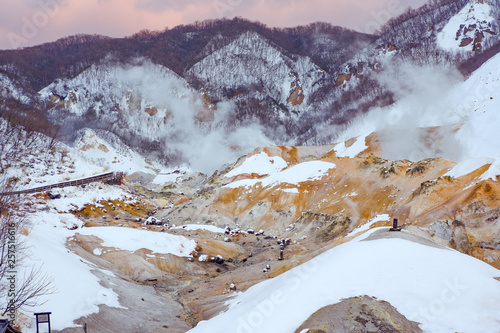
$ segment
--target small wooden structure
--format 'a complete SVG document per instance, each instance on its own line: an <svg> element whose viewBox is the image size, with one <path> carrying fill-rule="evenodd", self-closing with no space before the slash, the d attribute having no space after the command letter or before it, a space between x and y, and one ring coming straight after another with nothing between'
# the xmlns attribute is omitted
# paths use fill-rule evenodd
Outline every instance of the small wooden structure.
<svg viewBox="0 0 500 333"><path fill-rule="evenodd" d="M393 223L393 227L388 230L391 231L401 231L401 229L398 225L398 219L396 218L394 218Z"/></svg>
<svg viewBox="0 0 500 333"><path fill-rule="evenodd" d="M51 332L50 321L50 316L51 312L43 312L41 313L34 313L34 314L36 317L36 332L39 333L39 324L42 323L47 323L48 325L49 333Z"/></svg>
<svg viewBox="0 0 500 333"><path fill-rule="evenodd" d="M22 333L22 332L17 330L11 326L8 320L9 319L0 319L0 333Z"/></svg>

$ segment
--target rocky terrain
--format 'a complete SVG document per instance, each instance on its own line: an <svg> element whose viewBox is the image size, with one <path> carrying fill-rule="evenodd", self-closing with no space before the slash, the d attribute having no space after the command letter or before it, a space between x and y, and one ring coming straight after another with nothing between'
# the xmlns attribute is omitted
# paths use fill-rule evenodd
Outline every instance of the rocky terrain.
<svg viewBox="0 0 500 333"><path fill-rule="evenodd" d="M398 218L405 232L428 239L429 244L441 244L477 258L499 269L498 231L493 227L498 216L498 183L490 179L479 180L489 166L484 166L458 177L447 176L457 163L441 158L429 159L417 162L384 160L378 156L377 134L365 138L365 148L353 157L338 157L338 145L315 147L263 147L209 178L194 174L180 174L175 182L169 182L154 190L129 181L125 187L134 199L127 205L123 200L100 201L70 212L88 227L117 226L182 236L196 241L196 247L189 258L168 254L160 254L144 248L132 252L106 246L100 238L88 233L81 234L78 228L66 245L71 251L99 268L114 272L111 277L95 271L102 284L117 292L123 310L101 306L99 312L75 321L104 331L119 327L126 331L140 329L155 332L183 332L200 321L209 319L226 309L227 302L235 293L282 274L347 241L371 228L392 225L393 218ZM297 167L319 162L328 163L329 167L316 176L293 180L293 175L265 186L265 180L272 176L255 173L237 173L257 156L287 167L280 174ZM336 305L343 308L362 307L365 320L378 323L370 313L374 311L394 311L384 305L373 305L369 298ZM142 326L122 320L120 316L127 316L127 311L132 311ZM419 332L415 325L403 319L413 332ZM356 145L356 138L343 145ZM72 328L61 332L78 332ZM313 165L306 170L316 172ZM332 318L334 327L340 322Z"/></svg>

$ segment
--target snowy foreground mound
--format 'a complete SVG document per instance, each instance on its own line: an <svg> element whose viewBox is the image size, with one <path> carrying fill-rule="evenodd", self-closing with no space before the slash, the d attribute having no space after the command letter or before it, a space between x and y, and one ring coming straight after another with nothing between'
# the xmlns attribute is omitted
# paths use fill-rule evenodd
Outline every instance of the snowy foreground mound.
<svg viewBox="0 0 500 333"><path fill-rule="evenodd" d="M396 234L387 232L387 228L377 228L349 242L329 250L314 259L275 278L258 284L238 295L232 300L228 310L213 319L203 322L189 332L201 332L206 333L227 332L230 324L232 332L242 333L259 332L294 332L309 316L322 307L337 303L342 299L362 295L369 295L388 302L409 319L418 322L423 332L500 332L500 282L493 278L500 276L498 270L478 260L445 247L441 247L405 232Z"/></svg>

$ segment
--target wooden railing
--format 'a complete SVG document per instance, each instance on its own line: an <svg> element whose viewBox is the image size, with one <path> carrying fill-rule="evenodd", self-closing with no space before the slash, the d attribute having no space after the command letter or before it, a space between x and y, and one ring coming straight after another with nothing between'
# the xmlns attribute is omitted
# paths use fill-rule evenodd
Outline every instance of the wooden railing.
<svg viewBox="0 0 500 333"><path fill-rule="evenodd" d="M82 185L95 182L112 182L121 183L123 177L123 173L110 172L110 173L103 174L85 178L81 179L63 182L55 184L49 185L28 189L10 192L6 192L0 193L0 196L13 195L41 192L56 188L63 188L65 187Z"/></svg>

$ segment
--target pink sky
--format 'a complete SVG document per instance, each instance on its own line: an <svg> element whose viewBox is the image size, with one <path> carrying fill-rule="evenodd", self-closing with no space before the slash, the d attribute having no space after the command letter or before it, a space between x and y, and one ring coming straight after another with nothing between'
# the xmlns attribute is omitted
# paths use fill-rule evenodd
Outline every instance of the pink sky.
<svg viewBox="0 0 500 333"><path fill-rule="evenodd" d="M252 20L256 20L272 27L291 27L321 21L365 32L371 32L390 17L400 13L409 6L416 8L426 2L425 0L0 0L1 9L0 16L0 49L10 49L53 41L63 37L80 33L105 35L113 37L122 37L130 35L143 29L160 30L207 19L239 16Z"/></svg>

